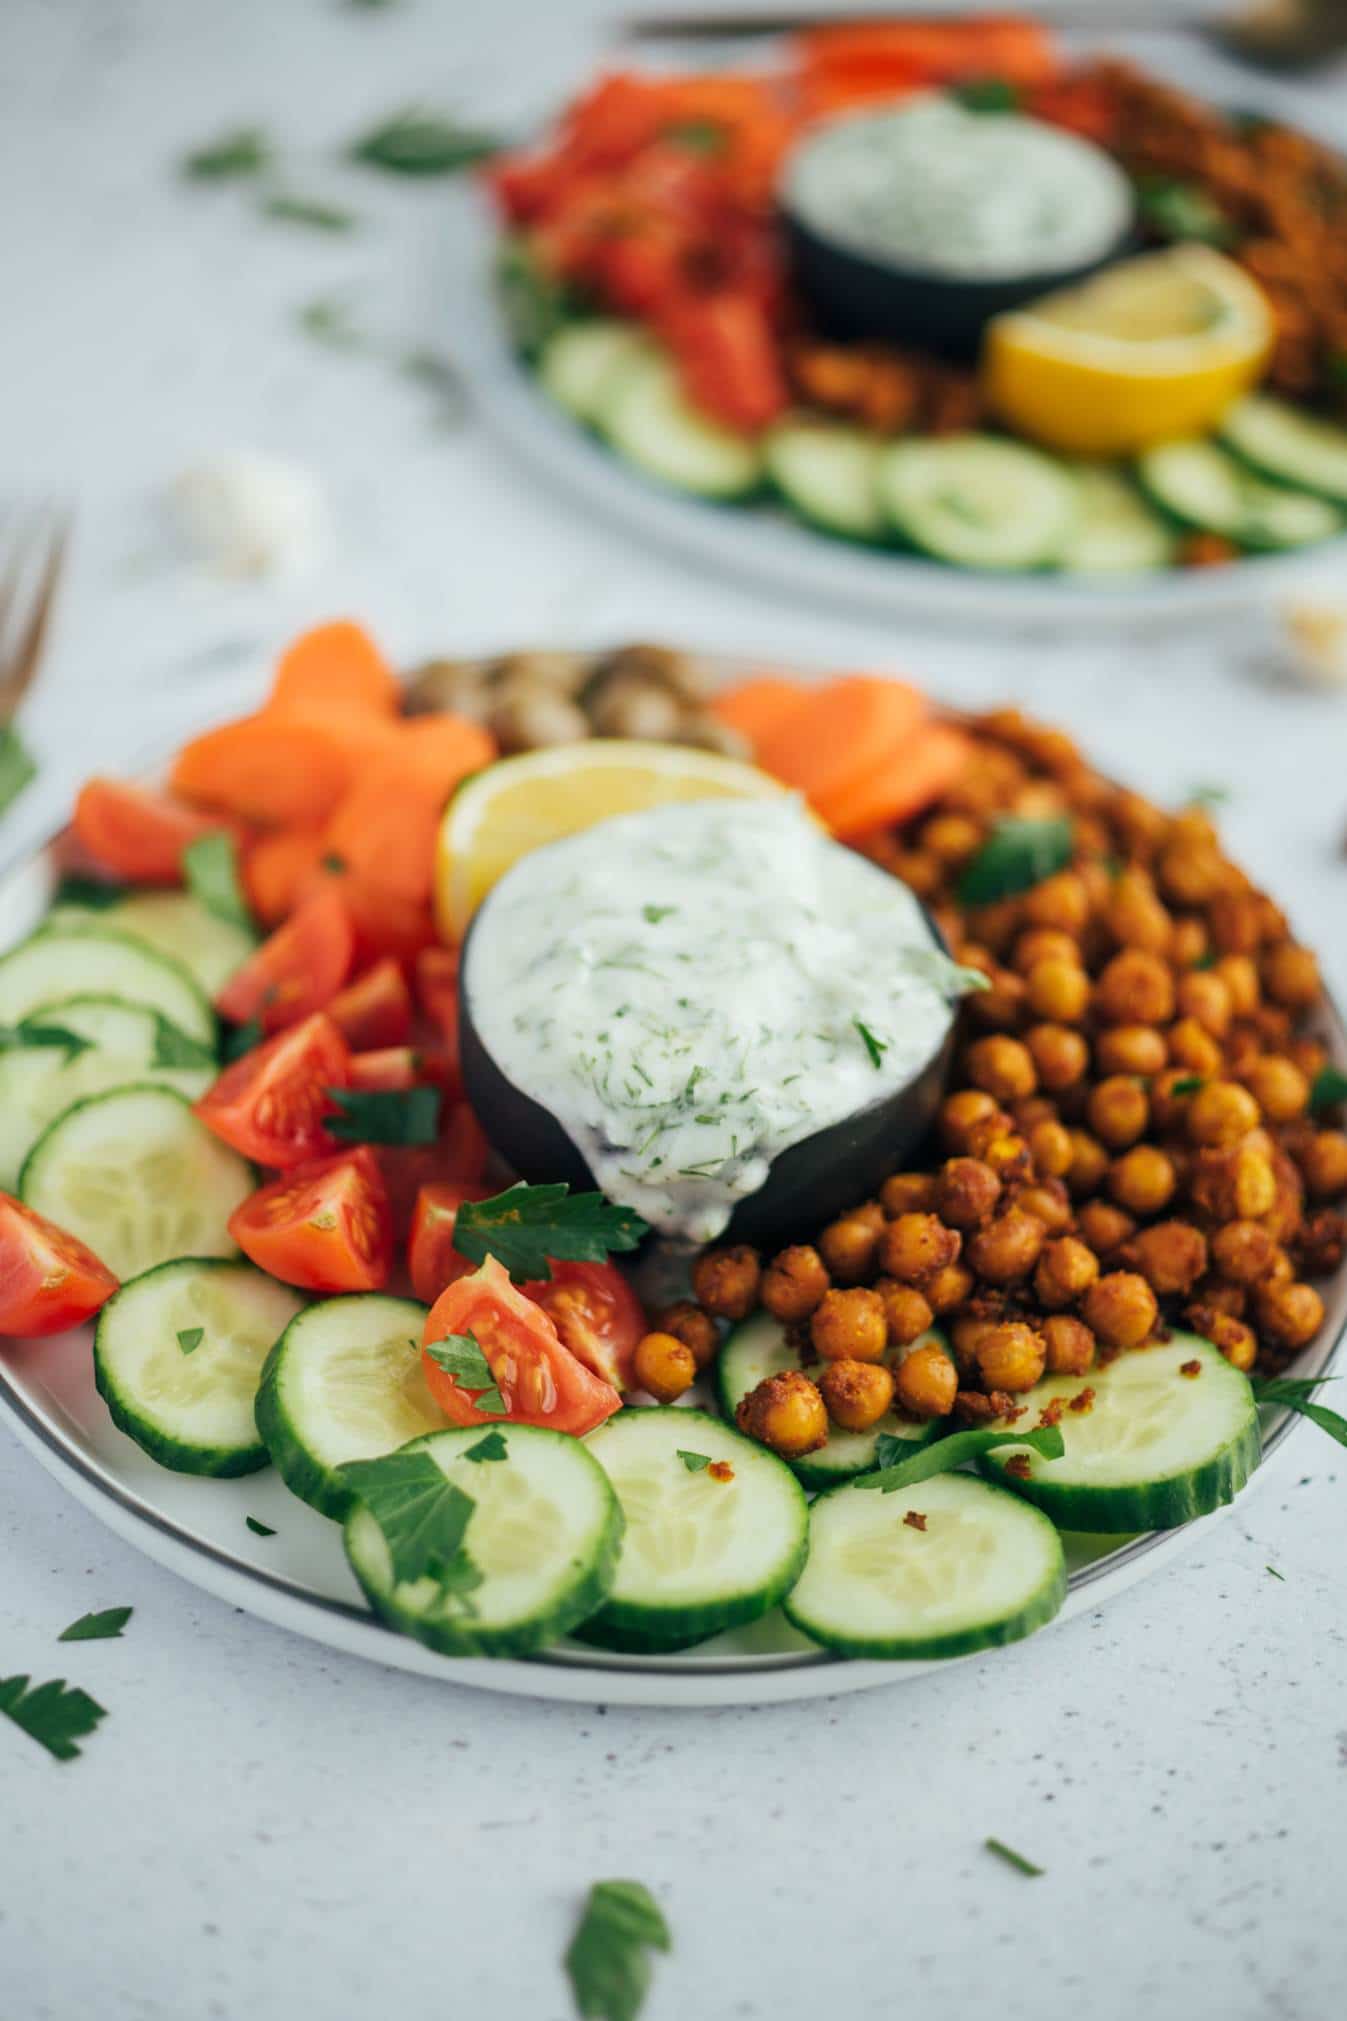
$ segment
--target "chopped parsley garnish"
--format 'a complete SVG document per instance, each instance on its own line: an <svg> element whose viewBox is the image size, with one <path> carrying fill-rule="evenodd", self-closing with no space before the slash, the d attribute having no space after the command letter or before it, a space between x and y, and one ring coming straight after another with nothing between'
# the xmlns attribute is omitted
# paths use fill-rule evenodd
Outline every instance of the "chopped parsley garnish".
<svg viewBox="0 0 1347 2021"><path fill-rule="evenodd" d="M728 134L723 126L710 120L687 120L673 122L662 129L662 138L697 155L712 157L725 153Z"/></svg>
<svg viewBox="0 0 1347 2021"><path fill-rule="evenodd" d="M57 1023L43 1023L39 1014L12 1026L0 1026L0 1050L31 1048L59 1049L65 1052L68 1063L89 1049L94 1042Z"/></svg>
<svg viewBox="0 0 1347 2021"><path fill-rule="evenodd" d="M504 1415L508 1408L502 1396L486 1356L476 1338L470 1332L459 1335L450 1335L425 1347L424 1351L437 1366L453 1377L456 1386L479 1393L472 1398L476 1408L487 1416Z"/></svg>
<svg viewBox="0 0 1347 2021"><path fill-rule="evenodd" d="M498 137L479 129L463 126L452 118L411 107L389 118L358 139L349 150L352 160L404 176L437 176L456 173L498 153L502 144Z"/></svg>
<svg viewBox="0 0 1347 2021"><path fill-rule="evenodd" d="M652 925L658 924L664 919L677 911L677 907L672 905L658 905L650 903L642 906L642 915L646 922Z"/></svg>
<svg viewBox="0 0 1347 2021"><path fill-rule="evenodd" d="M346 303L336 297L318 297L299 309L297 321L300 329L315 341L331 348L345 350L357 350L364 341Z"/></svg>
<svg viewBox="0 0 1347 2021"><path fill-rule="evenodd" d="M1219 249L1229 247L1238 235L1230 220L1205 191L1197 184L1165 176L1142 176L1136 183L1138 207L1143 218L1161 236L1172 241L1196 241Z"/></svg>
<svg viewBox="0 0 1347 2021"><path fill-rule="evenodd" d="M593 1884L581 1920L563 1962L571 1983L577 2012L586 2021L636 2021L650 1985L652 1950L670 1952L673 1940L663 1914L646 1887L636 1881L609 1880Z"/></svg>
<svg viewBox="0 0 1347 2021"><path fill-rule="evenodd" d="M610 1253L634 1251L649 1230L645 1221L630 1209L612 1205L598 1192L572 1194L564 1181L536 1186L520 1182L493 1198L479 1202L463 1202L455 1219L454 1247L471 1262L480 1264L493 1254L516 1282L547 1281L551 1276L549 1259L602 1262Z"/></svg>
<svg viewBox="0 0 1347 2021"><path fill-rule="evenodd" d="M1335 1065L1327 1064L1320 1068L1312 1083L1309 1099L1310 1112L1316 1113L1347 1101L1347 1073Z"/></svg>
<svg viewBox="0 0 1347 2021"><path fill-rule="evenodd" d="M378 1525L389 1551L393 1579L398 1584L429 1577L439 1581L458 1577L454 1570L476 1502L448 1479L429 1452L400 1450L373 1460L347 1462L339 1472Z"/></svg>
<svg viewBox="0 0 1347 2021"><path fill-rule="evenodd" d="M1014 84L1002 77L991 76L979 79L971 79L953 87L950 94L965 110L976 113L1003 113L1016 111L1020 103L1020 95Z"/></svg>
<svg viewBox="0 0 1347 2021"><path fill-rule="evenodd" d="M989 1837L984 1842L985 1849L992 1853L1027 1877L1040 1877L1045 1873L1045 1869L1035 1864L997 1838Z"/></svg>
<svg viewBox="0 0 1347 2021"><path fill-rule="evenodd" d="M1204 1077L1197 1075L1191 1075L1180 1078L1171 1084L1170 1093L1176 1096L1185 1096L1193 1094L1201 1090L1206 1085Z"/></svg>
<svg viewBox="0 0 1347 2021"><path fill-rule="evenodd" d="M240 127L225 134L215 141L188 153L181 161L181 172L189 180L228 180L258 175L269 165L271 158L270 142L263 131L256 127Z"/></svg>
<svg viewBox="0 0 1347 2021"><path fill-rule="evenodd" d="M357 225L356 215L347 209L318 200L278 191L267 197L261 206L263 215L277 220L331 233L347 232Z"/></svg>
<svg viewBox="0 0 1347 2021"><path fill-rule="evenodd" d="M94 911L107 910L121 903L127 894L126 886L72 873L61 880L53 901L54 907L71 906Z"/></svg>
<svg viewBox="0 0 1347 2021"><path fill-rule="evenodd" d="M215 1051L204 1042L183 1032L161 1013L155 1012L155 1042L151 1065L157 1069L169 1069L207 1067L213 1069L216 1065Z"/></svg>
<svg viewBox="0 0 1347 2021"><path fill-rule="evenodd" d="M1000 820L960 876L956 893L961 904L978 908L1027 891L1069 865L1073 850L1073 827L1067 815L1037 819L1011 816Z"/></svg>
<svg viewBox="0 0 1347 2021"><path fill-rule="evenodd" d="M853 1484L856 1489L878 1490L886 1494L957 1468L969 1460L1002 1445L1023 1445L1047 1459L1060 1458L1065 1450L1063 1435L1057 1426L1041 1426L1028 1431L976 1429L950 1434L923 1448L913 1456L859 1477Z"/></svg>
<svg viewBox="0 0 1347 2021"><path fill-rule="evenodd" d="M859 1019L852 1019L853 1025L860 1036L868 1054L872 1065L878 1071L881 1067L884 1053L889 1049L888 1042L879 1040L873 1032Z"/></svg>
<svg viewBox="0 0 1347 2021"><path fill-rule="evenodd" d="M677 1449L677 1456L689 1472L694 1473L703 1471L711 1465L711 1456L703 1453L681 1449Z"/></svg>
<svg viewBox="0 0 1347 2021"><path fill-rule="evenodd" d="M0 1680L0 1712L62 1763L77 1758L81 1749L74 1743L88 1737L106 1715L105 1709L80 1688L67 1687L62 1679L32 1687L26 1674Z"/></svg>
<svg viewBox="0 0 1347 2021"><path fill-rule="evenodd" d="M1202 782L1191 787L1185 796L1184 804L1189 807L1201 809L1218 807L1231 799L1231 788L1219 783Z"/></svg>
<svg viewBox="0 0 1347 2021"><path fill-rule="evenodd" d="M247 1515L246 1520L246 1525L251 1532L261 1537L270 1537L277 1534L276 1530L272 1527L263 1523L252 1515Z"/></svg>
<svg viewBox="0 0 1347 2021"><path fill-rule="evenodd" d="M476 1463L496 1462L505 1460L508 1455L507 1441L499 1429L493 1428L463 1454L465 1461Z"/></svg>
<svg viewBox="0 0 1347 2021"><path fill-rule="evenodd" d="M17 730L11 725L4 725L0 730L0 812L4 812L36 776L37 765L25 746Z"/></svg>
<svg viewBox="0 0 1347 2021"><path fill-rule="evenodd" d="M415 1146L434 1143L438 1134L442 1091L428 1085L405 1090L353 1090L330 1088L327 1093L343 1112L326 1124L332 1135L346 1142Z"/></svg>
<svg viewBox="0 0 1347 2021"><path fill-rule="evenodd" d="M119 1639L134 1610L129 1605L86 1614L70 1624L57 1639L62 1642L73 1642L103 1639Z"/></svg>
<svg viewBox="0 0 1347 2021"><path fill-rule="evenodd" d="M253 1018L237 1026L224 1040L222 1054L226 1063L231 1063L261 1044L265 1035L260 1020Z"/></svg>
<svg viewBox="0 0 1347 2021"><path fill-rule="evenodd" d="M211 914L227 923L252 932L255 926L239 878L237 850L233 837L223 832L212 832L198 838L183 851L181 860L185 883L192 896Z"/></svg>
<svg viewBox="0 0 1347 2021"><path fill-rule="evenodd" d="M201 1345L204 1338L204 1328L200 1326L178 1330L177 1338L180 1349L184 1355L190 1355Z"/></svg>
<svg viewBox="0 0 1347 2021"><path fill-rule="evenodd" d="M1343 1446L1347 1446L1347 1417L1314 1401L1314 1391L1323 1384L1337 1378L1321 1376L1314 1378L1253 1378L1253 1389L1256 1402L1260 1405L1283 1407L1305 1417Z"/></svg>
<svg viewBox="0 0 1347 2021"><path fill-rule="evenodd" d="M1268 1563L1264 1569L1269 1575L1282 1582L1285 1582L1285 1575Z"/></svg>

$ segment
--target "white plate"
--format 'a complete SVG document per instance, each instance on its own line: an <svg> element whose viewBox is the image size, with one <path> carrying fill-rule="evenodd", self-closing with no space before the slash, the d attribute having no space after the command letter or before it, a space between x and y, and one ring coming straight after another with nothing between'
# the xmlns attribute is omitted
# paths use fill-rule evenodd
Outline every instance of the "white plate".
<svg viewBox="0 0 1347 2021"><path fill-rule="evenodd" d="M0 1413L36 1459L109 1528L184 1579L255 1615L321 1643L389 1665L461 1683L535 1698L694 1707L801 1699L854 1691L940 1668L936 1663L843 1662L815 1649L775 1612L768 1620L672 1657L632 1657L569 1644L528 1662L447 1659L388 1629L370 1613L344 1558L340 1529L288 1493L273 1470L225 1482L162 1470L113 1425L93 1383L90 1330L83 1329L50 1341L0 1343ZM1067 1537L1070 1593L1058 1621L1098 1606L1187 1546L1199 1525L1125 1541ZM36 926L48 904L58 875L51 845L0 876L0 947L8 947ZM1318 1373L1330 1363L1347 1316L1346 1271L1334 1285L1321 1341L1304 1358L1304 1373ZM1347 1064L1347 1031L1334 1013L1323 1033L1340 1061ZM1292 1423L1284 1415L1265 1443L1268 1454L1281 1445ZM249 1514L276 1531L266 1538L247 1529Z"/></svg>
<svg viewBox="0 0 1347 2021"><path fill-rule="evenodd" d="M661 487L621 460L541 393L508 344L489 279L496 223L479 207L456 249L454 302L450 335L454 356L468 375L480 412L512 450L625 529L728 574L746 577L806 601L826 600L854 611L919 614L985 625L1072 626L1164 624L1246 608L1333 558L1347 557L1347 536L1291 553L1250 557L1218 568L1167 571L1114 587L1060 574L994 575L957 569L899 552L874 551L810 529L771 504L719 505Z"/></svg>

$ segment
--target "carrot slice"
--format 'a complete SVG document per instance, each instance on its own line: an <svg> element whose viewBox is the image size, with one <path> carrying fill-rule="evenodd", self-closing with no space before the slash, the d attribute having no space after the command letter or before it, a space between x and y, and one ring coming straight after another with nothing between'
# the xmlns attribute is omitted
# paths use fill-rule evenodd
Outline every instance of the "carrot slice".
<svg viewBox="0 0 1347 2021"><path fill-rule="evenodd" d="M324 830L326 849L366 890L385 892L390 899L420 904L430 900L436 839L441 816L442 795L409 776L397 788L379 771L366 783L356 785L341 801Z"/></svg>
<svg viewBox="0 0 1347 2021"><path fill-rule="evenodd" d="M184 849L203 835L223 830L243 840L242 830L230 821L178 803L161 794L119 781L95 776L80 789L71 823L77 842L100 869L131 882L172 885L182 882L181 860Z"/></svg>
<svg viewBox="0 0 1347 2021"><path fill-rule="evenodd" d="M404 764L428 787L436 791L443 800L464 777L490 763L498 753L495 741L481 725L444 711L411 718L400 724L386 762Z"/></svg>
<svg viewBox="0 0 1347 2021"><path fill-rule="evenodd" d="M347 619L315 627L298 637L281 657L267 709L275 714L316 715L324 720L334 710L394 717L398 712L401 696L395 675L364 628Z"/></svg>
<svg viewBox="0 0 1347 2021"><path fill-rule="evenodd" d="M189 742L178 755L170 781L176 791L193 801L266 826L316 824L327 817L351 782L359 756L358 741L348 740L329 728L263 713L226 724Z"/></svg>
<svg viewBox="0 0 1347 2021"><path fill-rule="evenodd" d="M809 697L809 692L793 681L772 674L753 677L716 696L711 704L712 713L723 723L743 735L755 749L767 734L782 727L788 719Z"/></svg>
<svg viewBox="0 0 1347 2021"><path fill-rule="evenodd" d="M246 853L243 866L243 880L248 901L255 915L266 925L275 926L288 917L321 868L326 847L322 827L303 826L281 829L259 838Z"/></svg>
<svg viewBox="0 0 1347 2021"><path fill-rule="evenodd" d="M758 743L756 755L760 766L807 796L818 807L827 799L844 797L849 783L866 778L882 755L906 745L926 717L930 705L923 693L905 683L858 675L843 678L817 690Z"/></svg>
<svg viewBox="0 0 1347 2021"><path fill-rule="evenodd" d="M914 736L888 748L878 760L872 759L867 773L848 782L844 791L813 800L814 808L840 838L849 839L911 818L940 796L960 774L969 760L971 746L960 731L938 722L919 729Z"/></svg>

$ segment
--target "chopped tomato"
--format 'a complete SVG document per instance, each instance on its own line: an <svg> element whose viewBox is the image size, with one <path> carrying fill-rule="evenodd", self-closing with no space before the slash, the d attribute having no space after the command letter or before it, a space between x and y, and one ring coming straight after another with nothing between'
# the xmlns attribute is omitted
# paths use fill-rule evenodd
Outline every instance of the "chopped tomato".
<svg viewBox="0 0 1347 2021"><path fill-rule="evenodd" d="M443 1043L448 1066L446 1084L456 1092L461 1092L461 1072L459 1062L459 996L458 989L459 949L441 946L424 948L417 960L415 976L417 998L423 1014L434 1027Z"/></svg>
<svg viewBox="0 0 1347 2021"><path fill-rule="evenodd" d="M465 1201L476 1201L488 1196L480 1185L467 1185L456 1182L433 1182L422 1186L417 1194L408 1245L408 1263L415 1297L431 1305L452 1282L476 1268L454 1248L454 1234L458 1211Z"/></svg>
<svg viewBox="0 0 1347 2021"><path fill-rule="evenodd" d="M350 1086L354 1089L368 1091L406 1091L415 1087L423 1078L420 1072L420 1054L407 1045L353 1054L350 1067Z"/></svg>
<svg viewBox="0 0 1347 2021"><path fill-rule="evenodd" d="M620 1390L632 1385L632 1362L637 1344L647 1330L644 1312L631 1286L615 1264L550 1259L551 1281L530 1281L520 1289L549 1314L565 1346L594 1373Z"/></svg>
<svg viewBox="0 0 1347 2021"><path fill-rule="evenodd" d="M451 1335L470 1334L481 1348L507 1409L503 1415L511 1421L544 1426L581 1437L622 1407L615 1387L595 1376L565 1348L549 1315L513 1285L500 1262L490 1256L479 1270L452 1283L437 1300L427 1319L422 1342L428 1347ZM489 1425L502 1417L478 1410L474 1398L483 1392L464 1389L426 1353L423 1357L424 1374L437 1404L456 1425Z"/></svg>
<svg viewBox="0 0 1347 2021"><path fill-rule="evenodd" d="M661 319L661 330L673 348L690 402L734 429L759 430L776 418L788 406L789 396L780 361L780 348L763 305L746 293L725 293L683 300Z"/></svg>
<svg viewBox="0 0 1347 2021"><path fill-rule="evenodd" d="M349 1084L350 1052L341 1034L328 1017L320 1013L246 1053L226 1069L195 1105L195 1112L215 1134L244 1156L277 1169L293 1167L336 1152L340 1147L325 1127L326 1119L337 1112L327 1090Z"/></svg>
<svg viewBox="0 0 1347 2021"><path fill-rule="evenodd" d="M306 1290L331 1293L379 1290L387 1283L392 1263L393 1239L390 1207L378 1163L367 1145L338 1156L296 1168L253 1193L234 1212L227 1226L246 1256L273 1277Z"/></svg>
<svg viewBox="0 0 1347 2021"><path fill-rule="evenodd" d="M131 882L173 885L182 882L181 859L184 850L203 835L223 830L239 839L246 833L241 824L218 814L207 814L156 792L98 776L85 783L76 801L72 824L77 841L100 869Z"/></svg>
<svg viewBox="0 0 1347 2021"><path fill-rule="evenodd" d="M8 1336L45 1336L63 1332L90 1318L118 1288L118 1280L85 1244L8 1194L0 1193L0 1334Z"/></svg>
<svg viewBox="0 0 1347 2021"><path fill-rule="evenodd" d="M377 1152L392 1202L395 1231L400 1239L407 1235L419 1190L425 1185L438 1182L475 1186L481 1181L488 1153L487 1142L471 1108L464 1102L450 1106L436 1143L422 1146L378 1146Z"/></svg>
<svg viewBox="0 0 1347 2021"><path fill-rule="evenodd" d="M413 1006L407 983L396 960L385 957L344 987L327 1006L327 1012L355 1051L364 1052L405 1045L411 1037Z"/></svg>
<svg viewBox="0 0 1347 2021"><path fill-rule="evenodd" d="M355 938L350 912L336 889L324 886L303 901L288 922L271 935L230 978L215 1000L222 1015L241 1024L257 1018L268 1033L296 1024L327 1005L340 991L354 962Z"/></svg>

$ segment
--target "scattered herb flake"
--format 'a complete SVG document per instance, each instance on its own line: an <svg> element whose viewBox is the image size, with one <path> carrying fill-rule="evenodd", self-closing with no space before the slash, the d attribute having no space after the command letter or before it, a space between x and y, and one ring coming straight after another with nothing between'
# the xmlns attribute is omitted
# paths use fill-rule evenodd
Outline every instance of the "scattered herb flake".
<svg viewBox="0 0 1347 2021"><path fill-rule="evenodd" d="M1029 1431L976 1429L950 1434L925 1447L911 1457L859 1477L852 1484L857 1489L878 1490L886 1494L954 1469L990 1450L1003 1445L1025 1446L1048 1460L1061 1457L1065 1449L1063 1435L1057 1426L1041 1426Z"/></svg>
<svg viewBox="0 0 1347 2021"><path fill-rule="evenodd" d="M672 905L660 905L649 903L642 906L642 916L646 922L653 925L658 924L665 918L676 912L678 908Z"/></svg>
<svg viewBox="0 0 1347 2021"><path fill-rule="evenodd" d="M611 1253L634 1251L648 1231L647 1224L632 1210L612 1205L598 1192L571 1194L565 1182L531 1186L521 1181L495 1197L481 1202L466 1202L457 1210L454 1244L459 1253L477 1265L493 1254L516 1282L551 1280L550 1259L601 1262Z"/></svg>
<svg viewBox="0 0 1347 2021"><path fill-rule="evenodd" d="M458 1387L477 1393L472 1400L477 1409L487 1415L504 1415L507 1408L489 1363L479 1343L471 1333L445 1336L441 1341L428 1344L424 1351L434 1363L452 1377Z"/></svg>
<svg viewBox="0 0 1347 2021"><path fill-rule="evenodd" d="M879 1040L876 1036L861 1020L853 1018L852 1022L863 1042L873 1067L878 1071L881 1067L884 1053L889 1049L888 1042Z"/></svg>
<svg viewBox="0 0 1347 2021"><path fill-rule="evenodd" d="M67 905L94 911L107 910L121 903L127 894L126 886L83 875L72 874L62 878L54 897L53 906Z"/></svg>
<svg viewBox="0 0 1347 2021"><path fill-rule="evenodd" d="M216 1060L214 1049L204 1042L182 1031L161 1013L155 1012L155 1042L151 1065L157 1069L171 1069L204 1067L215 1068Z"/></svg>
<svg viewBox="0 0 1347 2021"><path fill-rule="evenodd" d="M1142 176L1136 184L1138 207L1142 218L1161 236L1172 241L1194 241L1218 248L1230 247L1237 235L1231 221L1206 192L1196 184L1165 176Z"/></svg>
<svg viewBox="0 0 1347 2021"><path fill-rule="evenodd" d="M26 748L17 730L11 725L0 726L0 812L5 811L33 780L37 772L36 762Z"/></svg>
<svg viewBox="0 0 1347 2021"><path fill-rule="evenodd" d="M318 200L282 192L276 192L266 197L261 204L262 215L276 220L330 233L341 233L354 229L358 221L355 212Z"/></svg>
<svg viewBox="0 0 1347 2021"><path fill-rule="evenodd" d="M104 1639L119 1639L133 1612L132 1606L123 1606L84 1615L69 1625L57 1639L62 1642L74 1642Z"/></svg>
<svg viewBox="0 0 1347 2021"><path fill-rule="evenodd" d="M0 1711L60 1762L76 1759L81 1751L75 1742L87 1738L106 1715L105 1709L80 1688L69 1687L60 1679L31 1688L26 1674L0 1680Z"/></svg>
<svg viewBox="0 0 1347 2021"><path fill-rule="evenodd" d="M1193 808L1215 808L1228 802L1232 796L1230 787L1219 783L1203 782L1191 787L1185 796L1184 805Z"/></svg>
<svg viewBox="0 0 1347 2021"><path fill-rule="evenodd" d="M1314 1378L1254 1378L1253 1385L1255 1400L1260 1405L1283 1407L1305 1417L1343 1446L1347 1446L1347 1417L1313 1401L1313 1393L1321 1384L1337 1378L1321 1376Z"/></svg>
<svg viewBox="0 0 1347 2021"><path fill-rule="evenodd" d="M461 1548L475 1505L474 1499L448 1480L430 1453L403 1449L373 1460L347 1462L340 1470L344 1479L378 1524L388 1546L394 1580L399 1584L429 1576L438 1580L450 1572Z"/></svg>
<svg viewBox="0 0 1347 2021"><path fill-rule="evenodd" d="M501 139L480 129L463 126L450 117L417 108L407 108L372 129L351 145L350 156L357 162L405 176L437 176L456 173L486 159L500 150Z"/></svg>
<svg viewBox="0 0 1347 2021"><path fill-rule="evenodd" d="M635 2021L648 1991L651 1973L650 1950L671 1951L673 1941L665 1918L648 1890L639 1881L602 1881L592 1885L582 1917L563 1961L572 1986L577 2013L586 2021Z"/></svg>
<svg viewBox="0 0 1347 2021"><path fill-rule="evenodd" d="M224 1062L231 1063L261 1044L264 1034L260 1019L251 1019L235 1027L225 1039L222 1050Z"/></svg>
<svg viewBox="0 0 1347 2021"><path fill-rule="evenodd" d="M1309 1107L1313 1114L1347 1101L1347 1073L1335 1065L1327 1064L1320 1068L1312 1083L1309 1100Z"/></svg>
<svg viewBox="0 0 1347 2021"><path fill-rule="evenodd" d="M438 1088L423 1086L405 1090L353 1090L329 1088L327 1094L343 1113L327 1122L330 1134L346 1142L414 1146L433 1144L437 1139L442 1095Z"/></svg>
<svg viewBox="0 0 1347 2021"><path fill-rule="evenodd" d="M229 834L218 831L203 835L184 849L181 860L185 883L190 894L214 917L251 933L254 929L253 918L243 893L239 875L236 843Z"/></svg>
<svg viewBox="0 0 1347 2021"><path fill-rule="evenodd" d="M1187 1075L1173 1082L1170 1086L1170 1094L1177 1096L1185 1096L1194 1094L1202 1089L1206 1084L1204 1077L1199 1075Z"/></svg>
<svg viewBox="0 0 1347 2021"><path fill-rule="evenodd" d="M271 158L270 142L262 129L255 127L240 127L185 155L180 162L181 173L189 180L208 181L235 179L258 175L269 165Z"/></svg>
<svg viewBox="0 0 1347 2021"><path fill-rule="evenodd" d="M1038 819L1010 816L999 821L984 844L961 873L956 893L961 904L971 907L984 906L1033 888L1069 864L1073 850L1073 827L1067 815Z"/></svg>
<svg viewBox="0 0 1347 2021"><path fill-rule="evenodd" d="M976 113L1003 113L1016 111L1020 104L1020 95L1013 83L1002 77L989 76L981 79L971 79L953 87L951 94L964 109Z"/></svg>
<svg viewBox="0 0 1347 2021"><path fill-rule="evenodd" d="M1269 1564L1265 1566L1265 1570L1269 1575L1282 1582L1285 1582L1284 1575L1273 1566Z"/></svg>
<svg viewBox="0 0 1347 2021"><path fill-rule="evenodd" d="M1027 1877L1040 1877L1045 1873L1045 1869L1035 1864L997 1838L990 1837L983 1841L986 1849Z"/></svg>
<svg viewBox="0 0 1347 2021"><path fill-rule="evenodd" d="M65 1052L67 1064L91 1048L93 1042L61 1025L40 1022L40 1014L15 1026L0 1026L0 1050L31 1048L60 1049Z"/></svg>
<svg viewBox="0 0 1347 2021"><path fill-rule="evenodd" d="M689 1472L694 1473L700 1472L708 1468L711 1463L711 1456L703 1453L681 1449L677 1449L677 1456Z"/></svg>
<svg viewBox="0 0 1347 2021"><path fill-rule="evenodd" d="M508 1457L507 1442L502 1432L497 1428L493 1428L480 1440L465 1452L463 1456L466 1461L480 1463L503 1461Z"/></svg>
<svg viewBox="0 0 1347 2021"><path fill-rule="evenodd" d="M363 339L345 303L334 297L320 297L313 300L300 309L297 320L300 329L315 341L334 349L353 350L361 347Z"/></svg>
<svg viewBox="0 0 1347 2021"><path fill-rule="evenodd" d="M664 139L691 152L707 157L723 155L726 151L728 136L724 126L711 120L674 121L663 129Z"/></svg>
<svg viewBox="0 0 1347 2021"><path fill-rule="evenodd" d="M277 1534L276 1530L249 1514L246 1518L246 1525L251 1532L262 1537L270 1537Z"/></svg>
<svg viewBox="0 0 1347 2021"><path fill-rule="evenodd" d="M177 1338L180 1349L184 1355L190 1355L201 1345L204 1338L204 1328L199 1326L178 1330Z"/></svg>

